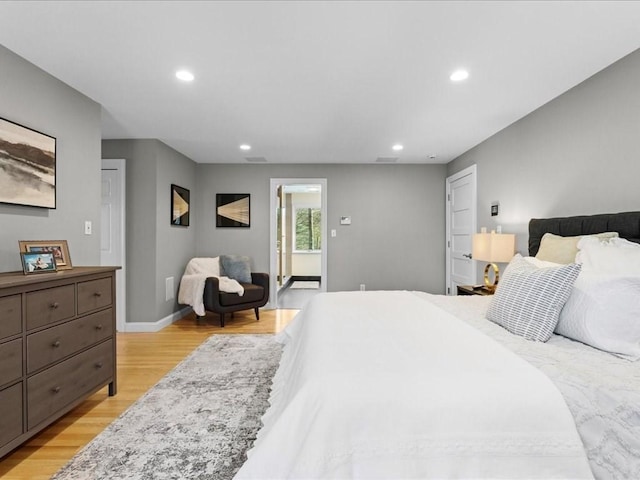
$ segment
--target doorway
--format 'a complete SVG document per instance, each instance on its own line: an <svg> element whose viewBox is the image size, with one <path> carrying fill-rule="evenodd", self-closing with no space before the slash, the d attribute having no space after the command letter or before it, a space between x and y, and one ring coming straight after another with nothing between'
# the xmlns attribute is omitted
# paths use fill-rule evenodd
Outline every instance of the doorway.
<svg viewBox="0 0 640 480"><path fill-rule="evenodd" d="M326 179L306 178L271 179L270 274L270 306L274 308L301 308L315 293L326 291L327 277L327 257L326 250L327 234Z"/></svg>
<svg viewBox="0 0 640 480"><path fill-rule="evenodd" d="M102 159L101 197L101 265L116 266L122 267L116 273L116 330L124 333L126 322L126 252L125 207L126 175L124 159Z"/></svg>
<svg viewBox="0 0 640 480"><path fill-rule="evenodd" d="M473 285L477 283L476 268L476 262L472 260L472 235L476 233L477 215L477 195L476 164L446 178L446 282L445 291L447 295L456 295L458 285Z"/></svg>

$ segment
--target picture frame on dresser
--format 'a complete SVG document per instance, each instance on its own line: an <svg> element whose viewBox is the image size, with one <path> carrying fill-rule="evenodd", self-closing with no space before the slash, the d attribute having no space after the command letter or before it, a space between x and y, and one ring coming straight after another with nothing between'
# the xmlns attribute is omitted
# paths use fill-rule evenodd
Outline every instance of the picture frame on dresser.
<svg viewBox="0 0 640 480"><path fill-rule="evenodd" d="M22 252L21 256L23 271L25 275L56 272L57 268L55 259L53 253L49 252L30 252L26 253Z"/></svg>
<svg viewBox="0 0 640 480"><path fill-rule="evenodd" d="M57 270L67 270L72 269L72 264L67 241L63 240L21 240L19 243L19 248L21 253L52 253L55 259Z"/></svg>

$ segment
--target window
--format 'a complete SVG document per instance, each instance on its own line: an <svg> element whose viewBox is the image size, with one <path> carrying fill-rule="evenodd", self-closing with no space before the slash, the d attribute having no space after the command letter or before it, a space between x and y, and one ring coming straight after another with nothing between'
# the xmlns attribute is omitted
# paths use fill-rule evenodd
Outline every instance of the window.
<svg viewBox="0 0 640 480"><path fill-rule="evenodd" d="M321 212L320 208L306 207L296 207L294 219L294 239L295 251L321 251Z"/></svg>

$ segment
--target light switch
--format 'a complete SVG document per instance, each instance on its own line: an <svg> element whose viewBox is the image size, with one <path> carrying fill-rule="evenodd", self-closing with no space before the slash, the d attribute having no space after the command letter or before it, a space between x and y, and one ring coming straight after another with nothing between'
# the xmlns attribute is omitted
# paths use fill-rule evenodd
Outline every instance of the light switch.
<svg viewBox="0 0 640 480"><path fill-rule="evenodd" d="M85 235L91 235L92 233L92 222L90 221L85 221L84 227L84 231Z"/></svg>
<svg viewBox="0 0 640 480"><path fill-rule="evenodd" d="M337 235L337 231L334 229L332 229L331 232L331 237L336 237Z"/></svg>

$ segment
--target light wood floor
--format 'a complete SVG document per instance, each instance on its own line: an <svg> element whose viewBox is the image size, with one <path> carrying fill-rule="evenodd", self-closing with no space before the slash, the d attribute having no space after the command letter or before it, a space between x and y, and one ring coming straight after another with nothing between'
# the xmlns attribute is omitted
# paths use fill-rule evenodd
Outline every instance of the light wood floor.
<svg viewBox="0 0 640 480"><path fill-rule="evenodd" d="M233 319L226 317L226 327L220 329L216 315L211 314L197 323L193 314L184 318L156 333L117 333L118 394L108 398L106 387L95 394L82 404L17 449L0 460L0 477L4 480L47 480L63 466L84 446L207 338L214 334L262 334L280 332L293 318L298 310L270 310L260 312L261 321L256 321L253 311L238 312Z"/></svg>

